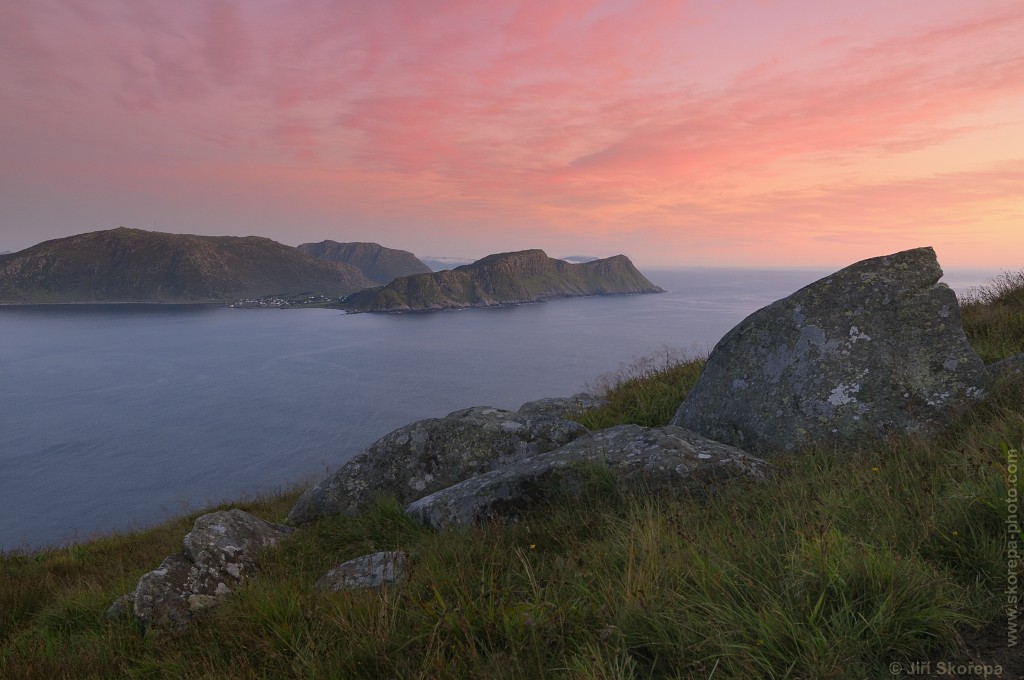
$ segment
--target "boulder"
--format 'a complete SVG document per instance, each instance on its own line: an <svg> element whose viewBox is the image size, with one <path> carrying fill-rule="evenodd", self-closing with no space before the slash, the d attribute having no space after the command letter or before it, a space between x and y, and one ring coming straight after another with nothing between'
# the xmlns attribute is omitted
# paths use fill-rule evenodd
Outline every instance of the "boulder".
<svg viewBox="0 0 1024 680"><path fill-rule="evenodd" d="M144 574L139 580L134 595L134 614L138 622L145 628L153 628L183 633L189 626L195 613L212 606L218 597L231 591L225 583L218 583L208 577L203 569L194 564L182 554L174 554L166 558L157 569Z"/></svg>
<svg viewBox="0 0 1024 680"><path fill-rule="evenodd" d="M963 402L981 397L989 380L984 365L969 344L962 328L958 302L952 290L938 281L942 274L932 248L919 248L856 263L754 313L726 334L713 350L698 381L679 408L671 424L692 429L705 436L755 452L786 451L817 442L830 442L855 447L882 436L935 432Z"/></svg>
<svg viewBox="0 0 1024 680"><path fill-rule="evenodd" d="M634 425L623 425L590 433L555 451L533 456L466 480L413 502L406 509L407 514L438 530L454 527L464 527L483 521L515 517L525 509L559 495L582 493L595 465L606 467L618 480L642 482L654 489L673 491L701 491L730 478L762 479L767 473L766 463L736 448L706 439L695 433L677 427L645 428Z"/></svg>
<svg viewBox="0 0 1024 680"><path fill-rule="evenodd" d="M254 574L256 570L255 556L263 549L276 546L281 537L292 532L293 528L267 522L241 510L234 509L203 515L197 519L191 532L185 536L183 543L185 556L197 565L201 565L212 572L223 573L236 580L242 580Z"/></svg>
<svg viewBox="0 0 1024 680"><path fill-rule="evenodd" d="M146 628L158 628L178 633L187 629L196 613L214 606L237 585L254 575L256 570L255 557L260 550L276 545L280 539L294 530L290 527L270 523L238 509L207 514L197 519L193 529L184 539L184 552L167 557L157 569L141 576L133 596L135 618Z"/></svg>
<svg viewBox="0 0 1024 680"><path fill-rule="evenodd" d="M330 570L316 582L315 589L337 592L347 590L377 589L404 579L407 574L408 554L402 551L388 551L375 553L350 560Z"/></svg>
<svg viewBox="0 0 1024 680"><path fill-rule="evenodd" d="M287 523L297 525L330 515L351 513L367 508L378 496L393 495L403 505L472 476L492 469L506 462L554 449L586 433L586 427L572 421L543 417L532 417L490 407L475 407L451 413L445 417L422 420L393 431L347 462L337 471L305 492L290 512Z"/></svg>
<svg viewBox="0 0 1024 680"><path fill-rule="evenodd" d="M564 419L601 406L607 402L604 397L588 393L578 393L570 397L562 397L546 398L525 403L516 411L520 416L537 419L539 418Z"/></svg>

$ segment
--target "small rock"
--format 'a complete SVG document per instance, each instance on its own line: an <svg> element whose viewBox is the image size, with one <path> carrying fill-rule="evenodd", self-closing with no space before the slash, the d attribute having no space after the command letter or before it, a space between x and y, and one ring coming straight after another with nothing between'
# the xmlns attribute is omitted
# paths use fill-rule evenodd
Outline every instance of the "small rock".
<svg viewBox="0 0 1024 680"><path fill-rule="evenodd" d="M624 425L590 433L552 452L537 455L471 478L413 502L406 509L406 513L438 530L454 527L465 527L483 521L514 517L531 506L560 494L573 494L581 492L588 473L580 464L603 464L619 479L626 481L642 481L652 488L672 491L687 490L705 490L725 480L738 477L760 479L765 476L767 467L764 462L733 447L706 439L695 433L677 427L645 428L634 425Z"/></svg>
<svg viewBox="0 0 1024 680"><path fill-rule="evenodd" d="M235 509L207 514L197 519L193 529L184 539L184 552L167 557L157 569L141 576L133 596L135 617L145 627L180 632L187 629L196 613L214 606L236 586L256 573L255 557L259 551L276 545L280 539L292 532L293 528L267 522L241 510Z"/></svg>
<svg viewBox="0 0 1024 680"><path fill-rule="evenodd" d="M368 508L378 496L392 495L405 504L479 473L488 471L507 462L554 449L586 433L587 429L578 423L562 419L525 417L517 413L490 407L475 407L453 412L445 417L419 421L393 431L347 462L337 471L306 491L288 515L288 524L297 525L330 515L353 513Z"/></svg>
<svg viewBox="0 0 1024 680"><path fill-rule="evenodd" d="M403 580L407 575L408 554L402 551L388 551L375 553L350 560L330 570L316 582L315 589L337 592L344 590L376 589Z"/></svg>
<svg viewBox="0 0 1024 680"><path fill-rule="evenodd" d="M267 522L241 510L234 509L203 515L197 519L192 530L183 540L184 554L194 563L227 574L233 579L240 580L252 575L256 569L254 558L258 551L276 545L280 538L294 531L292 527Z"/></svg>

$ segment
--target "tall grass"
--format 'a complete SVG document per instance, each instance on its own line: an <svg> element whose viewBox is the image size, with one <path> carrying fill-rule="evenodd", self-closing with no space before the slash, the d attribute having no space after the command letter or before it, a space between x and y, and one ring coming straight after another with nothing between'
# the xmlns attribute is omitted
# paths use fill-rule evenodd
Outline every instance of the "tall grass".
<svg viewBox="0 0 1024 680"><path fill-rule="evenodd" d="M606 403L600 407L575 416L580 423L592 430L601 429L621 424L634 424L646 427L664 426L668 424L683 399L696 382L704 363L704 357L691 358L670 349L665 349L658 355L642 358L615 372L603 376L590 387L590 391L605 395Z"/></svg>
<svg viewBox="0 0 1024 680"><path fill-rule="evenodd" d="M965 332L977 352L988 363L1016 354L1024 352L1024 269L1016 272L1005 272L990 282L969 293L961 298L961 310Z"/></svg>
<svg viewBox="0 0 1024 680"><path fill-rule="evenodd" d="M194 515L139 534L103 539L72 548L0 557L0 677L9 678L661 678L885 678L890 663L964 658L963 636L974 630L1004 629L1008 567L1005 500L1009 491L1008 454L1024 449L1024 381L1007 381L938 437L898 439L855 457L821 447L772 461L777 472L767 482L732 485L710 499L670 498L633 487L623 488L598 469L584 497L539 507L518 522L436 534L412 522L395 502L384 499L366 514L328 519L303 528L261 559L261 574L181 637L141 632L129 621L108 622L101 616L107 604L178 547ZM667 422L700 364L662 356L655 367L638 364L609 379L609 405L589 416L596 427L635 421L649 426ZM411 552L409 580L378 592L321 594L312 585L328 568L360 554L399 548ZM280 521L296 497L294 492L244 506L266 518Z"/></svg>

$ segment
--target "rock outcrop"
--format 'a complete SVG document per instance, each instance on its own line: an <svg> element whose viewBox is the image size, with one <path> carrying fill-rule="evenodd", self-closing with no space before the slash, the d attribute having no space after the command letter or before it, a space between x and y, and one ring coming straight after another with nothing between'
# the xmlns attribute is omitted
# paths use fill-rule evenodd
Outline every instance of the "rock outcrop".
<svg viewBox="0 0 1024 680"><path fill-rule="evenodd" d="M621 255L585 263L575 264L550 258L540 249L490 255L471 264L440 272L397 278L382 289L361 291L342 300L341 306L352 312L399 312L493 306L533 302L563 297L594 295L656 293L664 292L645 278L625 256Z"/></svg>
<svg viewBox="0 0 1024 680"><path fill-rule="evenodd" d="M378 589L405 579L407 575L408 554L402 551L386 551L363 556L345 562L329 571L314 584L316 589L331 591Z"/></svg>
<svg viewBox="0 0 1024 680"><path fill-rule="evenodd" d="M713 350L696 385L683 402L671 423L756 453L791 450L804 445L826 441L858 446L877 438L898 434L935 432L958 406L983 394L988 381L985 366L969 344L962 328L957 297L945 284L938 283L942 273L932 248L920 248L856 263L754 313L726 334Z"/></svg>
<svg viewBox="0 0 1024 680"><path fill-rule="evenodd" d="M517 413L489 407L475 407L451 413L445 417L422 420L393 431L347 462L337 471L306 491L297 502L288 517L288 524L297 525L330 515L352 513L366 508L378 497L391 494L404 504L510 461L557 448L586 433L587 429L575 422L545 417L525 417Z"/></svg>
<svg viewBox="0 0 1024 680"><path fill-rule="evenodd" d="M197 519L192 530L184 539L184 551L166 558L158 568L142 576L130 600L134 607L134 616L143 627L179 632L188 628L196 614L215 605L236 586L256 573L255 559L259 551L276 546L280 539L292 532L292 528L267 522L243 511L235 509L207 514ZM107 616L116 616L118 612L113 605Z"/></svg>
<svg viewBox="0 0 1024 680"><path fill-rule="evenodd" d="M537 503L550 500L557 495L578 493L582 490L595 465L606 467L618 480L640 482L658 490L700 492L709 487L732 478L762 479L768 470L764 462L733 447L706 439L692 432L677 427L645 428L634 425L622 425L588 434L554 451L507 464L421 498L406 507L406 513L439 530L498 519L512 518Z"/></svg>
<svg viewBox="0 0 1024 680"><path fill-rule="evenodd" d="M0 256L0 302L220 302L273 295L323 294L336 296L375 286L356 267L346 264L326 262L264 237L217 237L154 232L122 227L43 242L18 253Z"/></svg>
<svg viewBox="0 0 1024 680"><path fill-rule="evenodd" d="M380 285L386 285L396 278L417 274L429 274L432 270L409 251L387 248L375 243L352 242L342 243L326 240L318 243L306 243L298 246L299 250L319 259L356 266L368 279Z"/></svg>

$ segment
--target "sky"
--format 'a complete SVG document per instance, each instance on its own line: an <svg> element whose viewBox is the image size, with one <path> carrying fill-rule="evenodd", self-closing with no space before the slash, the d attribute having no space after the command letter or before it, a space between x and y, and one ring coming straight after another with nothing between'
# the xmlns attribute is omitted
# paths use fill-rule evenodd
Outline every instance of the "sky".
<svg viewBox="0 0 1024 680"><path fill-rule="evenodd" d="M931 244L944 266L1021 268L1024 264L1024 6L1020 0L429 0L0 0L0 250L20 250L45 239L122 226L181 233L266 236L291 245L325 239L374 242L424 255L473 259L495 252L543 247L551 256L627 254L639 265L827 266Z"/></svg>

